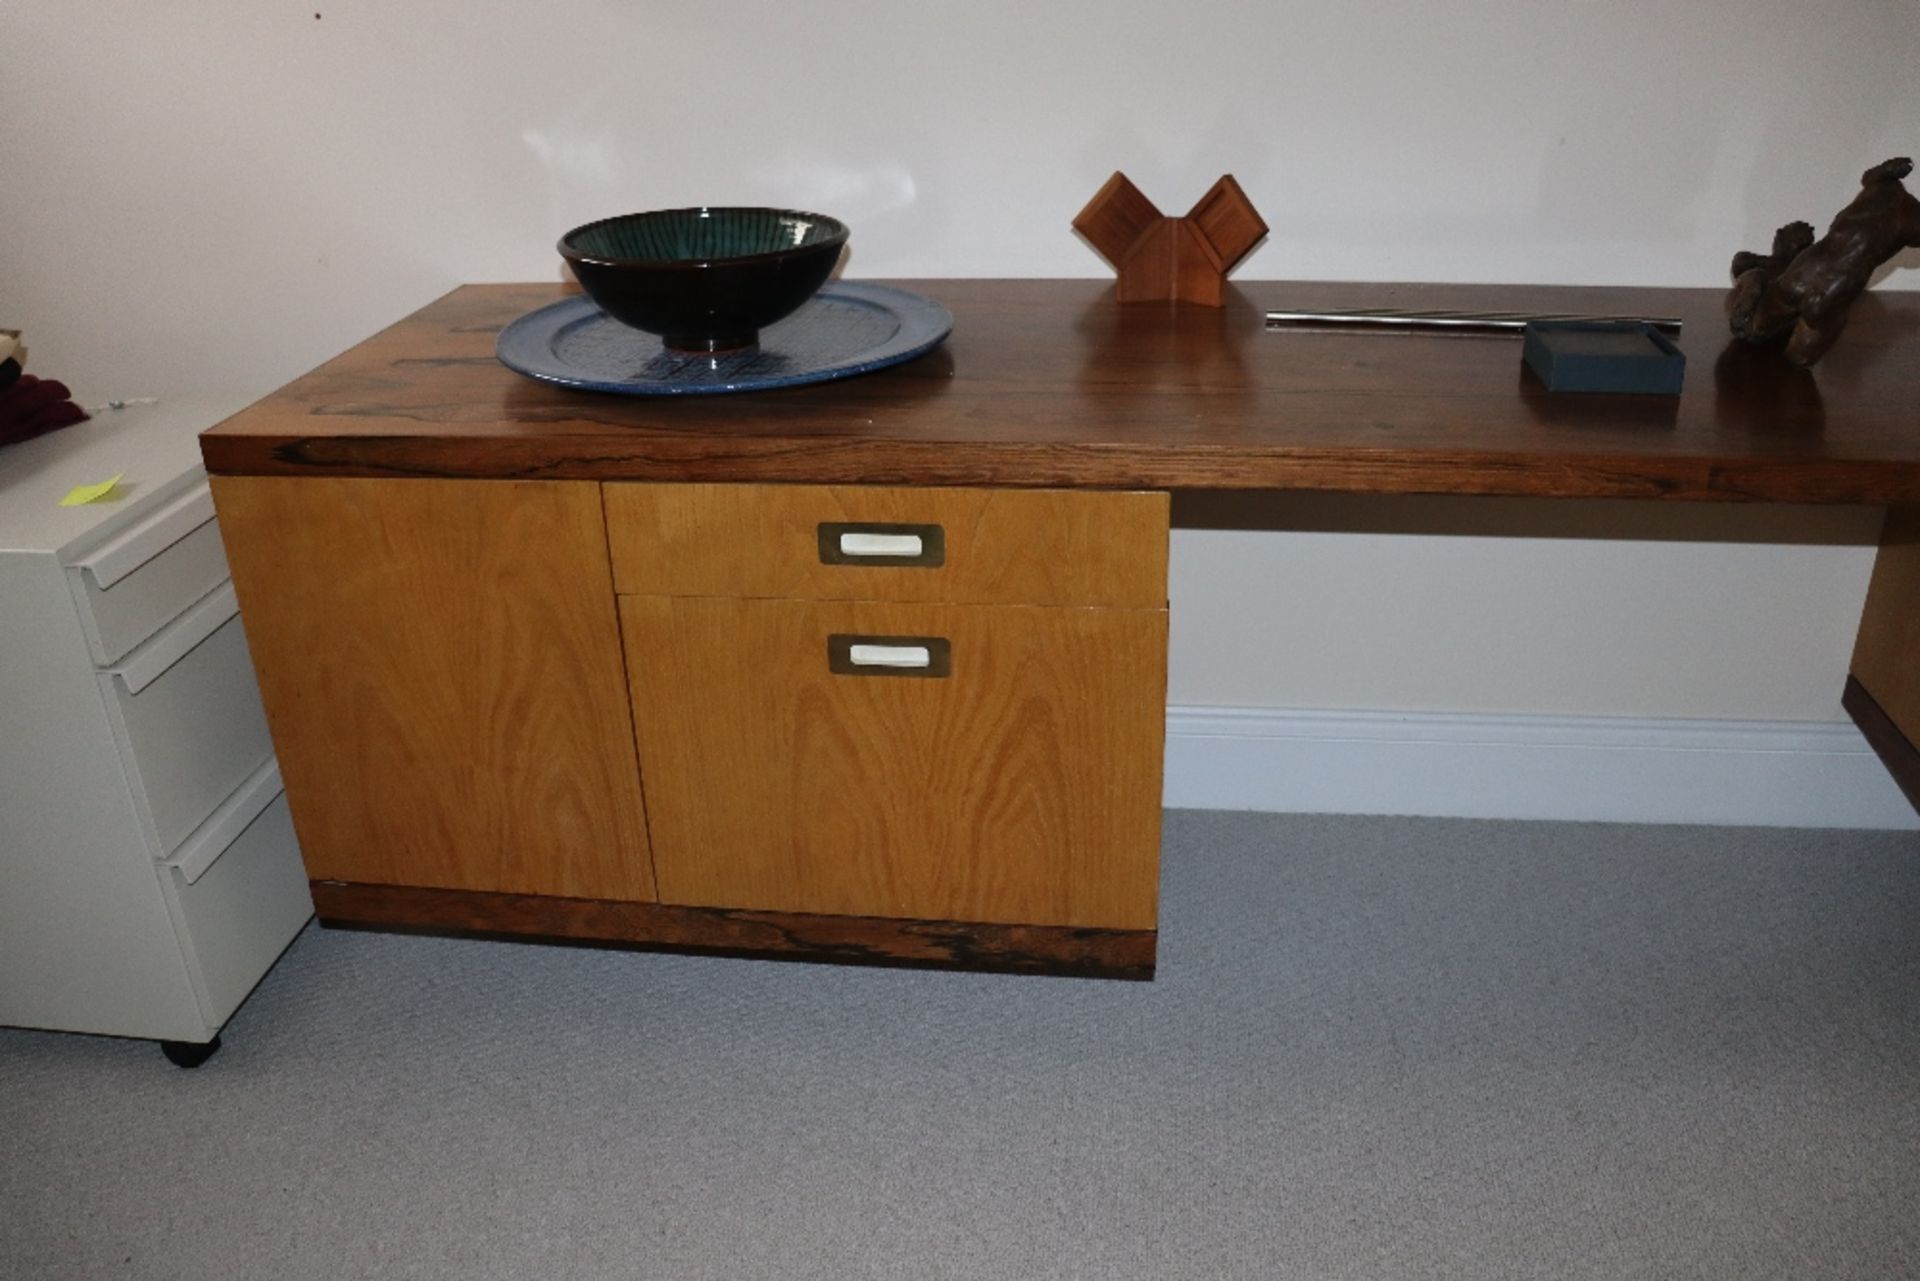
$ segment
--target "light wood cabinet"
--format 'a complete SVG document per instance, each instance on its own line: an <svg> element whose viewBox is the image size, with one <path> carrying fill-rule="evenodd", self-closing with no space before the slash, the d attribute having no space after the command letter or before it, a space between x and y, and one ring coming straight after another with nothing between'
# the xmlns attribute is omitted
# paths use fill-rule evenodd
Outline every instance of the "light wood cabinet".
<svg viewBox="0 0 1920 1281"><path fill-rule="evenodd" d="M293 810L320 904L381 902L407 918L514 932L761 950L741 930L770 923L805 950L1133 972L1150 965L1156 917L1166 642L1166 494L618 484L560 481L219 477L215 489Z"/></svg>

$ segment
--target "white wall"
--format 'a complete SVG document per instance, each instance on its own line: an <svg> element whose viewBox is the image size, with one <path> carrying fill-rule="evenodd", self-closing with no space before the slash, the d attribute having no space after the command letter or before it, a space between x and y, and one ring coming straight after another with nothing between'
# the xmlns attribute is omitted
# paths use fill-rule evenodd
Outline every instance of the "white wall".
<svg viewBox="0 0 1920 1281"><path fill-rule="evenodd" d="M30 330L36 371L68 378L88 401L223 383L262 393L461 281L557 277L552 241L568 226L613 211L706 201L817 206L854 225L853 276L1102 275L1067 223L1116 166L1174 210L1231 169L1276 229L1241 276L1719 285L1733 249L1763 246L1778 222L1831 217L1870 163L1920 150L1920 9L1912 0L1432 3L1111 0L1094 6L987 0L936 6L860 0L712 3L181 0L165 5L0 2L0 319ZM1511 504L1495 520L1472 506L1319 500L1252 511L1190 506L1175 535L1175 702L1832 720L1871 555L1876 514ZM1650 539L1611 537L1617 520ZM1920 285L1910 270L1881 287Z"/></svg>

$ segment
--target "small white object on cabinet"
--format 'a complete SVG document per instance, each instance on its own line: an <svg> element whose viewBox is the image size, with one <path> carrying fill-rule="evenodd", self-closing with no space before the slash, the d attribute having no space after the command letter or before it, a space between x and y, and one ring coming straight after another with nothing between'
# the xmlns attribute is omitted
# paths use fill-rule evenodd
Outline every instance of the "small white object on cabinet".
<svg viewBox="0 0 1920 1281"><path fill-rule="evenodd" d="M237 396L180 399L101 412L91 421L0 450L0 1024L161 1040L174 1062L192 1064L311 915L311 900L281 787L199 456L197 434L248 402ZM104 502L60 508L65 493L117 474L124 478Z"/></svg>

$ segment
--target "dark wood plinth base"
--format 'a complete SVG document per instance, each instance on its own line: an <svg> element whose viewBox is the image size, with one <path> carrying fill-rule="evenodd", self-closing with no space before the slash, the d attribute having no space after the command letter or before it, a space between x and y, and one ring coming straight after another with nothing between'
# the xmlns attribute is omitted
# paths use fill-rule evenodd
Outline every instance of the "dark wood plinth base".
<svg viewBox="0 0 1920 1281"><path fill-rule="evenodd" d="M1843 692L1843 705L1911 803L1920 811L1920 751L1892 720L1858 678L1850 675Z"/></svg>
<svg viewBox="0 0 1920 1281"><path fill-rule="evenodd" d="M858 964L878 964L1146 980L1154 976L1157 933L1152 931L968 923L751 911L426 888L312 881L317 918L327 926L490 936L690 952Z"/></svg>

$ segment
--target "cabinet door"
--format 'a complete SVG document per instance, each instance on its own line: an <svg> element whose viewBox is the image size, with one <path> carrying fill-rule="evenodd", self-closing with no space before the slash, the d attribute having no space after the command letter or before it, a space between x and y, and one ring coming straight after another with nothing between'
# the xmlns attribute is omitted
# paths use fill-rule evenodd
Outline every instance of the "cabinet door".
<svg viewBox="0 0 1920 1281"><path fill-rule="evenodd" d="M620 604L662 901L693 905L959 921L1151 929L1156 919L1166 643L1165 610L900 604L629 595Z"/></svg>
<svg viewBox="0 0 1920 1281"><path fill-rule="evenodd" d="M652 900L653 883L598 488L594 483L221 476L213 481L219 519L299 840L313 879L628 900Z"/></svg>

